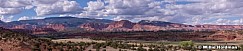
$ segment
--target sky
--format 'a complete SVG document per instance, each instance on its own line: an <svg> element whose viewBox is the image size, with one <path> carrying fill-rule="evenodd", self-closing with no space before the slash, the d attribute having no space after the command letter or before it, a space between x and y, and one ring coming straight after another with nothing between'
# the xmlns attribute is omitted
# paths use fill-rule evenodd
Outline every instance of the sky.
<svg viewBox="0 0 243 51"><path fill-rule="evenodd" d="M21 20L42 19L48 17L62 17L69 16L81 18L89 18L104 19L117 20L115 21L124 20L129 20L133 22L137 22L141 20L162 21L178 23L194 25L210 24L225 25L243 25L243 0L0 0L0 20L6 22L17 21Z"/></svg>

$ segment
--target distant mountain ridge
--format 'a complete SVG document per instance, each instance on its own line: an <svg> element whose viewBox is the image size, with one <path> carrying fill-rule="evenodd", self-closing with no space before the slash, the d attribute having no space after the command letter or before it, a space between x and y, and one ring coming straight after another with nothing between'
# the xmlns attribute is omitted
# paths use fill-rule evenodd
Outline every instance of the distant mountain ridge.
<svg viewBox="0 0 243 51"><path fill-rule="evenodd" d="M2 25L6 23L0 20L0 27L1 27L5 25Z"/></svg>
<svg viewBox="0 0 243 51"><path fill-rule="evenodd" d="M50 18L40 19L30 20L26 20L18 21L10 22L7 24L18 25L28 24L33 25L41 25L56 24L62 24L66 26L75 27L81 24L86 23L93 23L97 22L104 23L109 23L113 21L111 20L101 19L97 19L83 18L69 17L52 17Z"/></svg>
<svg viewBox="0 0 243 51"><path fill-rule="evenodd" d="M161 21L154 21L146 20L142 20L137 23L144 25L149 25L162 26L166 27L166 25L171 24L176 24L174 23Z"/></svg>
<svg viewBox="0 0 243 51"><path fill-rule="evenodd" d="M0 20L0 24L3 24L4 22Z"/></svg>
<svg viewBox="0 0 243 51"><path fill-rule="evenodd" d="M128 20L115 21L111 20L103 19L97 19L85 18L67 17L50 17L52 18L39 19L29 20L25 20L9 22L2 24L0 23L1 24L0 26L5 28L12 29L25 29L34 31L34 33L44 33L62 31L69 30L74 28L76 29L83 29L79 31L84 31L84 30L89 31L150 31L167 30L204 30L228 30L243 29L243 25L190 25L175 23L160 21L154 21L146 20L142 20L136 23L132 22ZM80 30L76 30L78 31Z"/></svg>

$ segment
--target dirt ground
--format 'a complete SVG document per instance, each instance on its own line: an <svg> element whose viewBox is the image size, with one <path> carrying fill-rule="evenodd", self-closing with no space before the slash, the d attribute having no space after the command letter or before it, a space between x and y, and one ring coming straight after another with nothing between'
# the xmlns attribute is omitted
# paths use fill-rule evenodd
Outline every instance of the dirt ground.
<svg viewBox="0 0 243 51"><path fill-rule="evenodd" d="M197 45L243 45L243 40L236 40L238 41L233 40L231 41L208 41L194 42L196 46ZM159 45L160 43L164 43L165 45L169 45L178 46L180 42L180 41L173 42L169 41L145 41L133 40L131 41L127 40L125 41L129 43L126 44L134 44L141 45L139 44L147 45L151 45L151 44L155 45ZM86 38L81 38L79 39L61 39L53 40L51 41L58 42L69 42L67 41L76 42L93 42L102 43L107 41L98 40L94 40ZM107 51L119 51L119 49L115 49L111 47L108 47L99 49L101 51L105 49ZM88 47L87 47L85 51L90 51L88 50L95 51L97 50L95 49L94 48L93 50L92 45ZM122 50L129 51L133 51L135 50L123 49ZM223 51L221 50L213 50L216 51ZM143 47L146 49L148 49L148 47ZM183 49L182 51L184 51Z"/></svg>
<svg viewBox="0 0 243 51"><path fill-rule="evenodd" d="M106 41L98 40L94 40L86 38L81 38L79 39L61 39L53 40L51 41L58 42L69 42L67 41L76 42L94 42L101 43Z"/></svg>

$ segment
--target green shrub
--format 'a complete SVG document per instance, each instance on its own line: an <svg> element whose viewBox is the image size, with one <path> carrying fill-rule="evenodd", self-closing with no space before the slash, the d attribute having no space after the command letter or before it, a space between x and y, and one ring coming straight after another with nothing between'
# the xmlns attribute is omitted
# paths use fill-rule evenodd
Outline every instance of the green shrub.
<svg viewBox="0 0 243 51"><path fill-rule="evenodd" d="M194 44L192 41L183 41L179 43L181 47L185 50L191 50L193 48Z"/></svg>

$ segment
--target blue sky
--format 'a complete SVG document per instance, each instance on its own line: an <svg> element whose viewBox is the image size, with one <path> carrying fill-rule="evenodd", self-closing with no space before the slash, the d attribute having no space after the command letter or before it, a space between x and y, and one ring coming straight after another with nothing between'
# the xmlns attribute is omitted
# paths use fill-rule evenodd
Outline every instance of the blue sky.
<svg viewBox="0 0 243 51"><path fill-rule="evenodd" d="M22 10L24 11L18 14L13 15L14 16L13 21L17 21L18 19L19 18L25 16L32 17L37 16L36 11L35 13L34 8L30 9ZM81 7L87 7L87 2L91 1L89 0L75 0L80 6ZM53 17L57 16L58 18L58 15L47 15L45 16L41 16L44 17ZM7 16L11 16L12 15L7 15Z"/></svg>
<svg viewBox="0 0 243 51"><path fill-rule="evenodd" d="M36 19L40 19L48 17L55 17L70 16L82 18L95 18L100 19L121 20L129 20L135 22L142 20L163 21L173 22L177 23L190 24L194 25L197 24L209 24L230 25L243 25L243 4L242 6L243 2L242 0L142 0L91 0L0 0L0 20L7 22L13 21L24 20Z"/></svg>

